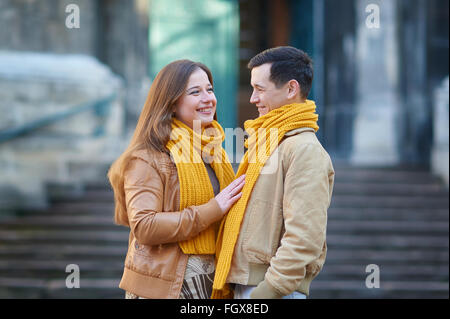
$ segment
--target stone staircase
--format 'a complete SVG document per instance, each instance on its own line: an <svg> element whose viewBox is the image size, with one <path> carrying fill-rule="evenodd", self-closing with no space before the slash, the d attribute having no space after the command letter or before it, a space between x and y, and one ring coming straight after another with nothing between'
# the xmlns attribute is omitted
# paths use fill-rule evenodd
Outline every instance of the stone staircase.
<svg viewBox="0 0 450 319"><path fill-rule="evenodd" d="M323 270L311 285L310 299L327 298L448 298L449 278L448 260L449 250L449 207L448 192L437 179L424 170L354 168L343 166L336 168L336 181L332 205L329 211L328 232L328 256ZM124 292L118 288L128 241L128 229L113 224L113 195L107 184L103 182L87 184L83 189L57 186L50 187L51 205L49 209L37 211L20 211L14 216L0 216L0 298L123 298ZM380 288L366 288L366 266L376 264L380 272ZM80 273L80 288L66 288L66 279L71 273L66 273L66 267L71 264L78 265Z"/></svg>
<svg viewBox="0 0 450 319"><path fill-rule="evenodd" d="M346 167L336 167L336 174L334 194L328 217L327 239L328 247L327 259L322 271L312 284L310 298L449 298L449 206L448 191L437 179L424 170L407 168L385 169L370 169ZM366 288L366 278L374 273L373 269L365 269L370 264L377 265L379 272L379 288Z"/></svg>
<svg viewBox="0 0 450 319"><path fill-rule="evenodd" d="M118 286L122 273L124 258L126 254L128 238L128 229L113 224L114 205L112 192L105 183L85 185L84 189L63 189L53 186L51 205L49 209L42 211L34 211L18 212L18 216L0 218L0 298L123 298L124 294ZM72 272L66 272L66 267L71 264L79 266L80 288L66 288L66 279Z"/></svg>

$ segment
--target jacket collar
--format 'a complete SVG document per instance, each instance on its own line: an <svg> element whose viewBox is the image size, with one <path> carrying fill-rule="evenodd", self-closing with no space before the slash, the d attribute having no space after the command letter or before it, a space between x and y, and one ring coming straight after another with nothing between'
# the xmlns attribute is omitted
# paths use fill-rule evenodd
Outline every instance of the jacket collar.
<svg viewBox="0 0 450 319"><path fill-rule="evenodd" d="M315 133L315 130L312 128L306 127L302 127L304 128L298 128L285 133L285 136L291 136L299 134L305 132L311 132Z"/></svg>

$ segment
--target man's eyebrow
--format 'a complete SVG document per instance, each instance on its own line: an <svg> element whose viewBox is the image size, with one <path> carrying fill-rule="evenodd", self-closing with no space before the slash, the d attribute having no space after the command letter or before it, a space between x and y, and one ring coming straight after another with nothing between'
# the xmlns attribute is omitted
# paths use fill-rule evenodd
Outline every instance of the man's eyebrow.
<svg viewBox="0 0 450 319"><path fill-rule="evenodd" d="M264 89L265 87L264 86L257 83L251 85L254 87L258 87L256 88Z"/></svg>

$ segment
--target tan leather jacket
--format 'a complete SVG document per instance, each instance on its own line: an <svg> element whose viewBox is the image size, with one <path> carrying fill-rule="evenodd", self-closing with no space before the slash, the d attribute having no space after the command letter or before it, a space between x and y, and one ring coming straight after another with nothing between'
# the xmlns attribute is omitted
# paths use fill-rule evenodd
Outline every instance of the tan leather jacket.
<svg viewBox="0 0 450 319"><path fill-rule="evenodd" d="M259 285L254 291L257 298L279 298L297 291L308 295L310 283L320 271L324 263L327 249L326 240L327 210L330 204L334 182L334 170L329 156L317 139L313 129L301 128L286 133L285 137L263 168L253 189L245 213L236 245L227 282L245 285Z"/></svg>
<svg viewBox="0 0 450 319"><path fill-rule="evenodd" d="M223 214L217 202L214 198L204 205L187 207L182 211L177 211L179 207L179 184L176 166L168 154L157 152L136 151L126 173L124 185L128 219L130 226L129 246L125 262L124 272L119 287L140 297L149 298L178 298L182 285L188 257L179 248L178 242L191 238L222 218Z"/></svg>

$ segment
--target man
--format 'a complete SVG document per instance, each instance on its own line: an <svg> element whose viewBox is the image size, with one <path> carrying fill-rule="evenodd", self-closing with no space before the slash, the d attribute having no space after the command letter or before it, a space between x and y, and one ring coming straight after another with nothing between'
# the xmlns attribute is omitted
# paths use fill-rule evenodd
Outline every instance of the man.
<svg viewBox="0 0 450 319"><path fill-rule="evenodd" d="M245 129L250 135L247 143L248 149L240 165L237 175L246 174L246 181L241 198L233 207L222 224L216 248L217 259L213 298L230 298L230 287L234 289L234 298L279 298L302 299L309 295L309 285L320 271L324 263L327 249L326 238L327 210L330 204L334 181L334 170L329 156L316 137L318 116L315 112L315 103L307 99L312 83L313 75L312 60L302 51L292 47L277 47L265 51L252 58L248 65L251 70L251 83L253 90L250 102L258 108L259 118L245 122ZM278 136L273 143L268 130L276 130ZM254 155L270 148L268 158ZM269 165L275 165L275 169L268 169Z"/></svg>

